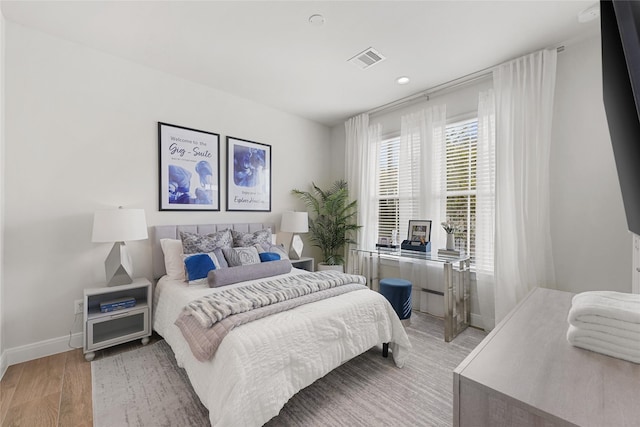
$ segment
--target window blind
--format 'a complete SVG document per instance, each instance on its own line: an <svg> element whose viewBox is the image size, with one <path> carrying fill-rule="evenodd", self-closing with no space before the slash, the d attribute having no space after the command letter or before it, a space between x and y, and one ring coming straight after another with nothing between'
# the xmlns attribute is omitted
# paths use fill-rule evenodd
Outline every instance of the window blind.
<svg viewBox="0 0 640 427"><path fill-rule="evenodd" d="M456 223L459 227L455 234L456 248L465 250L473 262L475 257L476 191L477 134L478 126L477 119L461 121L447 125L445 137L446 151L446 216L448 220Z"/></svg>
<svg viewBox="0 0 640 427"><path fill-rule="evenodd" d="M378 236L391 239L393 229L399 230L399 194L398 190L399 182L399 150L400 138L396 137L382 141L380 145L379 166L379 176L378 195L379 205Z"/></svg>

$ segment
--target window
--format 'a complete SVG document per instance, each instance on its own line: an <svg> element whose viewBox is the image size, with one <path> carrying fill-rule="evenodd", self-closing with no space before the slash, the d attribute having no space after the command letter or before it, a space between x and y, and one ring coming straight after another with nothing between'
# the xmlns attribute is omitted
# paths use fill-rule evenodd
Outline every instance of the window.
<svg viewBox="0 0 640 427"><path fill-rule="evenodd" d="M444 197L446 197L446 218L460 225L460 230L455 234L457 247L466 251L474 263L475 255L476 182L477 138L478 123L476 118L449 124L446 128L445 140L446 148L446 184ZM378 236L391 238L393 229L399 230L401 237L403 232L399 227L399 177L399 156L400 138L396 137L382 141L380 145L379 160L379 176L378 199L379 206L378 229ZM440 224L433 224L434 228Z"/></svg>
<svg viewBox="0 0 640 427"><path fill-rule="evenodd" d="M399 180L399 157L400 137L383 140L380 145L379 162L379 187L378 192L379 202L378 236L391 239L393 230L399 230L399 194L398 190Z"/></svg>
<svg viewBox="0 0 640 427"><path fill-rule="evenodd" d="M447 125L445 134L446 154L446 218L459 225L459 231L455 233L456 243L456 248L464 249L474 262L475 256L476 182L477 140L478 119L472 119Z"/></svg>

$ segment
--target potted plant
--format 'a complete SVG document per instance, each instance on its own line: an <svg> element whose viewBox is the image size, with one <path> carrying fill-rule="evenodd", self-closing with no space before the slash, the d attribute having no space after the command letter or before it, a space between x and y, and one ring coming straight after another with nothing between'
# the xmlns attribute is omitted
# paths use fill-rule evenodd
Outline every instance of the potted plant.
<svg viewBox="0 0 640 427"><path fill-rule="evenodd" d="M295 189L291 192L300 198L306 205L311 214L309 218L309 227L310 239L314 246L319 247L322 253L322 262L318 264L318 269L334 269L343 271L344 255L344 246L351 243L357 243L351 238L352 233L360 228L355 222L357 201L348 201L348 189L346 181L338 180L326 191L312 183L313 191L308 192Z"/></svg>

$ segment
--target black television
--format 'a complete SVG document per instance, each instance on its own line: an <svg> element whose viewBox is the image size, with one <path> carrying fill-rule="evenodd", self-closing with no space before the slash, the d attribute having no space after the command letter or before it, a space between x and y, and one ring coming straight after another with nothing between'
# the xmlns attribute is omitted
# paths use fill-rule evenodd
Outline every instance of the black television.
<svg viewBox="0 0 640 427"><path fill-rule="evenodd" d="M624 206L629 231L640 236L640 32L640 2L619 0L607 1L602 0L600 4L603 87L603 99Z"/></svg>

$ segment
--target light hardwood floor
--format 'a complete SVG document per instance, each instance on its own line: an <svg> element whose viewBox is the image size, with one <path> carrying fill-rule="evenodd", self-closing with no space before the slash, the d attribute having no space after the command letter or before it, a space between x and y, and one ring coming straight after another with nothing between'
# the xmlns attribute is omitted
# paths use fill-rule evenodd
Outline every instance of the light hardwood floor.
<svg viewBox="0 0 640 427"><path fill-rule="evenodd" d="M82 351L78 349L10 366L7 370L0 384L1 403L0 408L1 426L93 426L92 413L91 370L90 364L84 360Z"/></svg>
<svg viewBox="0 0 640 427"><path fill-rule="evenodd" d="M91 364L85 360L81 348L10 366L0 382L0 427L28 426L33 427L80 427L93 425ZM140 340L137 340L97 352L96 359L132 349L141 346ZM149 342L154 342L161 338L154 333Z"/></svg>

